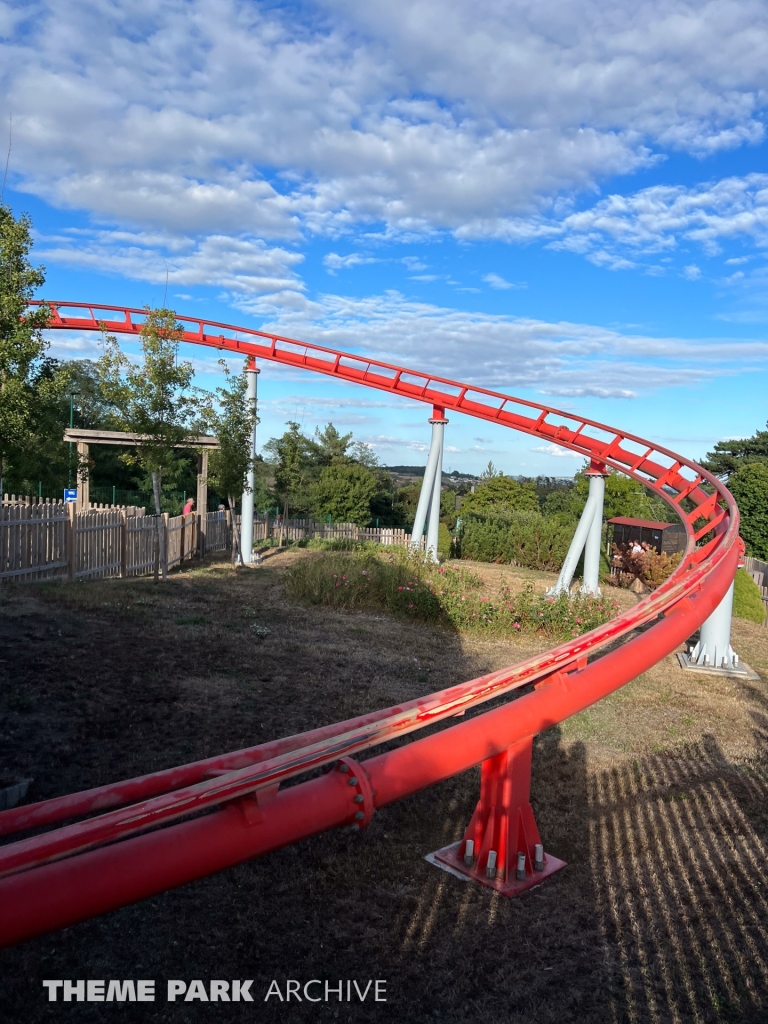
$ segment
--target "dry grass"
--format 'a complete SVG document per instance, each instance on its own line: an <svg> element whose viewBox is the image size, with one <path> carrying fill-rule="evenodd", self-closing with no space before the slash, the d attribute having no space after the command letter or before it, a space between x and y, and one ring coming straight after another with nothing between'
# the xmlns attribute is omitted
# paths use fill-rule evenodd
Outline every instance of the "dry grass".
<svg viewBox="0 0 768 1024"><path fill-rule="evenodd" d="M98 1004L46 1004L41 978L156 978L163 989L167 978L254 978L254 992L262 999L271 979L387 978L389 1002L377 1005L319 1004L127 1004L119 1015L128 1021L263 1021L552 1022L761 1022L768 1019L768 758L768 696L765 683L736 684L681 672L670 657L621 691L536 740L532 797L544 841L569 867L540 888L512 901L444 874L423 861L424 854L460 837L478 796L476 769L379 812L362 837L332 832L137 905L0 954L0 1019L3 1024L54 1020L103 1021L108 1008ZM164 587L144 580L2 589L0 602L0 776L34 775L34 799L62 793L287 734L413 697L521 659L542 644L480 641L369 615L352 616L289 605L282 592L281 571L303 552L272 553L261 570L234 573L223 564L173 575ZM768 630L736 620L733 643L744 658L768 680ZM550 585L548 574L477 565L490 592L506 583ZM616 590L616 600L633 602L633 595Z"/></svg>

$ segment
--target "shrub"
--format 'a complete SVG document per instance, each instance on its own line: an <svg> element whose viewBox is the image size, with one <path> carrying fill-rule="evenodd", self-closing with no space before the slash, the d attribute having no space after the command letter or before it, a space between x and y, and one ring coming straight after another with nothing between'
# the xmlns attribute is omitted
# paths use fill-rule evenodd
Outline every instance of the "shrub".
<svg viewBox="0 0 768 1024"><path fill-rule="evenodd" d="M376 542L341 538L335 539L312 538L303 542L303 546L311 550L324 551L355 551L378 550L379 546Z"/></svg>
<svg viewBox="0 0 768 1024"><path fill-rule="evenodd" d="M766 618L766 613L759 590L753 579L745 569L738 569L735 576L734 585L734 592L733 615L740 618L762 624Z"/></svg>
<svg viewBox="0 0 768 1024"><path fill-rule="evenodd" d="M451 557L452 551L452 538L447 525L441 522L439 525L438 538L438 554L440 558L447 559Z"/></svg>
<svg viewBox="0 0 768 1024"><path fill-rule="evenodd" d="M345 610L383 609L400 618L422 621L462 631L478 631L494 635L541 634L558 640L577 636L608 620L616 611L616 603L589 597L570 598L566 595L554 598L534 594L532 584L528 584L523 593L514 595L508 588L503 588L499 599L492 600L481 595L482 582L476 574L462 567L447 567L423 562L419 555L402 552L381 553L359 552L321 555L298 563L287 570L285 576L288 594L295 599Z"/></svg>
<svg viewBox="0 0 768 1024"><path fill-rule="evenodd" d="M620 569L622 573L639 579L651 590L655 589L669 577L682 559L683 553L677 552L671 555L665 552L658 552L647 544L643 544L643 552L634 553L630 545L626 544L613 544L614 556L620 560Z"/></svg>
<svg viewBox="0 0 768 1024"><path fill-rule="evenodd" d="M513 563L529 568L552 571L559 571L567 553L576 525L557 516L547 517L535 512L517 512L504 517L482 519L471 517L465 522L460 543L460 554L462 558L499 563Z"/></svg>

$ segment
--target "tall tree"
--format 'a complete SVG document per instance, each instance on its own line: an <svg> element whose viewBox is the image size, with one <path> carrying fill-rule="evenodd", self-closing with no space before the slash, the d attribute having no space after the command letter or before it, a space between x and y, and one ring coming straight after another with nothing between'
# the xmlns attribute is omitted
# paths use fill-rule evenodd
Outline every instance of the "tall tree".
<svg viewBox="0 0 768 1024"><path fill-rule="evenodd" d="M40 402L50 400L61 385L60 375L55 372L55 364L46 358L47 343L41 333L49 321L50 311L45 305L32 311L28 307L29 301L45 281L44 267L31 265L29 254L32 247L31 222L27 214L15 219L9 206L0 204L0 494L3 494L3 478L8 464L21 462L30 449L36 411Z"/></svg>
<svg viewBox="0 0 768 1024"><path fill-rule="evenodd" d="M137 463L151 475L158 528L158 541L163 578L167 578L161 512L162 469L173 461L175 448L187 444L195 429L195 416L201 412L201 399L192 387L194 371L190 362L178 360L178 348L183 336L183 329L172 310L146 308L145 319L140 330L143 362L137 366L126 357L114 336L104 335L104 351L99 363L102 392L119 412L124 428L140 436L134 452L127 452L123 457L126 462Z"/></svg>
<svg viewBox="0 0 768 1024"><path fill-rule="evenodd" d="M327 466L337 463L352 461L348 455L348 451L352 443L353 433L342 434L329 422L321 432L318 426L315 430L315 438L314 443L316 450L316 461L323 466Z"/></svg>
<svg viewBox="0 0 768 1024"><path fill-rule="evenodd" d="M728 485L738 505L741 517L740 533L746 544L748 554L763 560L768 560L768 461L743 463L730 477Z"/></svg>
<svg viewBox="0 0 768 1024"><path fill-rule="evenodd" d="M504 474L497 470L491 459L480 475L480 481L485 483L495 478L503 475Z"/></svg>
<svg viewBox="0 0 768 1024"><path fill-rule="evenodd" d="M209 480L220 495L226 495L232 519L233 541L233 564L238 555L242 565L244 560L240 538L235 522L235 498L247 489L247 476L254 463L252 452L253 429L258 419L247 401L247 360L240 374L232 374L223 358L219 363L222 367L226 378L226 386L215 389L218 396L218 409L209 411L208 420L218 440L219 449L210 453L209 470Z"/></svg>
<svg viewBox="0 0 768 1024"><path fill-rule="evenodd" d="M273 468L275 480L275 489L283 509L283 515L286 519L289 510L307 512L311 503L310 487L319 474L319 454L318 445L302 433L299 423L289 420L286 424L288 428L281 437L270 439L264 446L264 451L268 453Z"/></svg>
<svg viewBox="0 0 768 1024"><path fill-rule="evenodd" d="M742 465L755 462L768 463L768 429L756 431L750 438L731 439L717 443L712 452L707 453L706 459L702 460L702 465L711 472L727 481Z"/></svg>

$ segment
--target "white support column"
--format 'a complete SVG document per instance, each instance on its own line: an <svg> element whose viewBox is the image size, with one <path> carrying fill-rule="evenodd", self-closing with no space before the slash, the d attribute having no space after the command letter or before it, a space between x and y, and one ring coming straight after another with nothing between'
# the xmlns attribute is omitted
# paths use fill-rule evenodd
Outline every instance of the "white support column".
<svg viewBox="0 0 768 1024"><path fill-rule="evenodd" d="M444 417L441 410L434 410L442 415L430 419L433 429L433 438L437 443L439 448L435 465L434 478L430 501L426 551L426 558L438 562L438 544L441 492L442 474L442 465L444 442L444 427L448 421Z"/></svg>
<svg viewBox="0 0 768 1024"><path fill-rule="evenodd" d="M739 659L730 645L730 637L734 587L733 581L729 589L716 609L702 625L700 629L700 639L689 656L689 666L730 670L738 669Z"/></svg>
<svg viewBox="0 0 768 1024"><path fill-rule="evenodd" d="M552 596L570 592L570 587L579 559L592 530L596 519L595 531L597 536L597 568L599 572L600 538L602 527L602 513L604 489L604 466L600 463L593 462L590 468L591 474L588 498L556 583L547 593ZM600 479L601 487L592 485L596 479Z"/></svg>
<svg viewBox="0 0 768 1024"><path fill-rule="evenodd" d="M257 390L257 376L260 372L255 364L255 360L251 359L246 371L247 383L246 408L249 414L253 416L253 425L251 445L251 466L246 477L246 485L242 493L241 506L241 548L243 560L246 564L250 564L252 560L255 470L253 463L256 453L256 412Z"/></svg>
<svg viewBox="0 0 768 1024"><path fill-rule="evenodd" d="M600 596L599 576L602 541L603 512L605 488L605 474L597 470L590 469L587 473L589 477L589 496L594 497L595 509L586 541L584 559L584 574L580 594L585 595Z"/></svg>
<svg viewBox="0 0 768 1024"><path fill-rule="evenodd" d="M442 433L445 421L442 415L443 410L435 408L433 412L433 418L429 421L432 425L432 434L430 448L413 527L411 537L410 547L417 550L421 548L421 542L428 513L432 500L438 464L442 455Z"/></svg>

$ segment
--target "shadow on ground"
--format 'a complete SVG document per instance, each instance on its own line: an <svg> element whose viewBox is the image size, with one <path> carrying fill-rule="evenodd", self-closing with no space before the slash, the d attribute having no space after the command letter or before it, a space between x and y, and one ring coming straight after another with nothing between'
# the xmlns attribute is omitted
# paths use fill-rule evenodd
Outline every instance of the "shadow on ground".
<svg viewBox="0 0 768 1024"><path fill-rule="evenodd" d="M735 764L711 735L677 748L603 764L583 743L566 744L556 727L535 741L532 798L545 847L569 863L557 877L512 901L427 865L423 855L460 838L477 800L479 770L473 770L378 812L362 836L334 831L100 918L0 953L0 1020L5 1024L68 1020L99 1023L118 1013L122 1021L223 1022L377 1021L506 1024L756 1022L768 1019L768 762L763 758L768 730L762 683L744 690L752 710L757 756ZM25 678L25 704L5 713L0 732L22 737L24 758L45 766L45 794L72 789L72 753L61 780L40 709L44 699L55 702L57 734L69 748L81 736L81 785L103 781L100 758L130 775L137 741L151 767L184 760L164 746L164 729L173 731L173 744L189 743L191 757L238 746L256 723L289 719L298 729L346 715L425 691L424 673L444 685L478 674L485 656L463 651L460 642L381 621L303 612L298 618L273 589L258 602L238 584L237 599L251 601L272 631L269 642L249 638L249 617L232 636L233 604L207 583L205 615L214 620L204 645L197 630L189 634L181 603L166 613L158 606L136 620L99 600L76 614L52 592L46 609L19 613L1 636L14 656L14 683ZM156 979L155 1003L48 1003L41 982L45 979ZM271 984L316 979L337 988L339 981L384 979L387 1002L301 1001L264 1000ZM165 1002L167 979L252 979L253 1003ZM94 672L64 677L60 694L55 681L60 628L95 665L90 636L110 639L108 688ZM204 660L227 671L201 700L200 689L173 680ZM147 709L126 734L126 707ZM98 722L94 733L83 716L92 713ZM229 654L234 639L243 665ZM161 672L152 668L162 646Z"/></svg>

